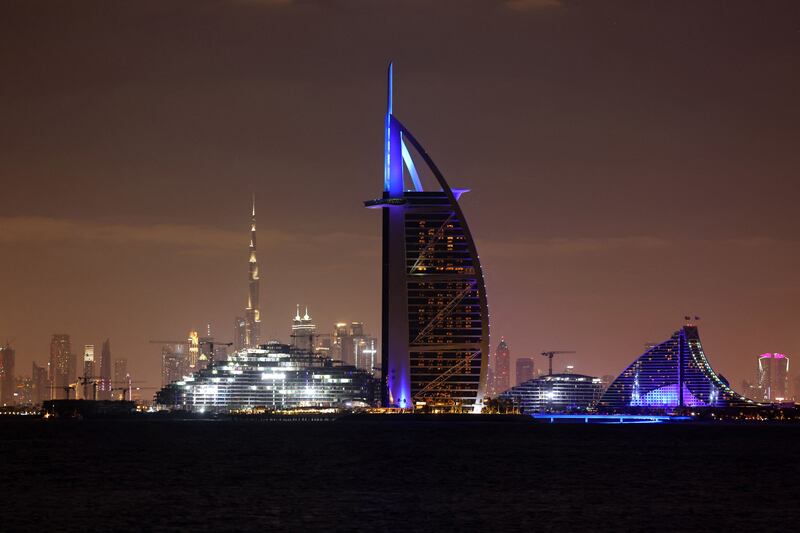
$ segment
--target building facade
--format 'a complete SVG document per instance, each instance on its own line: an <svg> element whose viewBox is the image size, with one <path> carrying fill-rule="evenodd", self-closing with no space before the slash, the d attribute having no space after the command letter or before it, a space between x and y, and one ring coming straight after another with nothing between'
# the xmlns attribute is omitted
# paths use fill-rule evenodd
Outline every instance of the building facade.
<svg viewBox="0 0 800 533"><path fill-rule="evenodd" d="M112 393L115 389L118 393L113 395L115 398L128 399L124 389L131 387L131 379L128 370L128 361L124 358L118 358L114 360L114 375Z"/></svg>
<svg viewBox="0 0 800 533"><path fill-rule="evenodd" d="M162 367L162 387L169 384L180 380L189 373L188 360L188 344L175 343L173 344L164 344L161 349Z"/></svg>
<svg viewBox="0 0 800 533"><path fill-rule="evenodd" d="M75 382L74 377L71 376L75 358L71 349L71 345L70 336L66 334L54 334L51 339L50 348L49 381L50 379L50 399L69 399L69 386Z"/></svg>
<svg viewBox="0 0 800 533"><path fill-rule="evenodd" d="M383 405L408 408L424 405L439 410L480 411L485 391L489 348L489 316L484 280L475 244L458 201L464 190L452 189L425 150L394 115L392 99L392 65L389 65L388 102L384 126L384 192L381 198L365 202L366 207L380 209L383 217L382 328ZM426 164L423 170L433 175L439 190L424 190L409 145ZM411 185L406 187L405 173Z"/></svg>
<svg viewBox="0 0 800 533"><path fill-rule="evenodd" d="M5 405L10 405L14 403L14 394L16 387L15 371L16 353L7 341L5 346L0 347L0 404Z"/></svg>
<svg viewBox="0 0 800 533"><path fill-rule="evenodd" d="M246 338L246 323L244 317L236 317L234 324L234 338L233 345L235 351L239 351L245 348Z"/></svg>
<svg viewBox="0 0 800 533"><path fill-rule="evenodd" d="M32 390L31 394L32 398L32 403L35 405L39 405L46 400L51 399L50 384L48 374L48 370L46 366L39 367L35 362L32 363L31 386Z"/></svg>
<svg viewBox="0 0 800 533"><path fill-rule="evenodd" d="M510 350L506 341L502 338L489 362L487 394L492 398L497 398L500 393L510 389Z"/></svg>
<svg viewBox="0 0 800 533"><path fill-rule="evenodd" d="M308 312L308 308L305 309L305 313L302 317L299 312L299 305L297 305L295 317L292 320L291 332L292 344L296 349L307 351L313 351L315 346L316 327L313 322Z"/></svg>
<svg viewBox="0 0 800 533"><path fill-rule="evenodd" d="M373 404L379 382L368 373L349 365L336 364L331 359L273 341L254 349L249 349L230 354L227 361L216 362L212 365L165 387L156 394L156 403L164 407L203 412L211 411L224 412L239 410L341 407L364 406Z"/></svg>
<svg viewBox="0 0 800 533"><path fill-rule="evenodd" d="M108 400L112 399L112 385L111 381L112 369L112 357L110 343L110 339L106 339L102 345L99 372L98 391L97 395L99 400Z"/></svg>
<svg viewBox="0 0 800 533"><path fill-rule="evenodd" d="M95 375L94 345L85 345L84 349L82 378L81 383L82 387L81 388L84 399L94 399L94 393L95 385L93 382Z"/></svg>
<svg viewBox="0 0 800 533"><path fill-rule="evenodd" d="M544 412L572 413L592 410L600 399L603 389L600 378L577 374L552 374L528 380L498 395L501 400L510 400L519 406L521 412L525 414Z"/></svg>
<svg viewBox="0 0 800 533"><path fill-rule="evenodd" d="M515 385L518 385L529 380L534 378L534 360L529 357L522 357L517 359L515 367Z"/></svg>
<svg viewBox="0 0 800 533"><path fill-rule="evenodd" d="M724 378L713 370L704 352L697 327L691 323L677 331L667 340L652 347L639 357L615 379L605 392L599 404L602 409L623 410L634 408L659 409L681 407L718 407L754 405L753 401L735 392Z"/></svg>
<svg viewBox="0 0 800 533"><path fill-rule="evenodd" d="M792 398L789 389L790 370L789 366L790 360L788 356L782 353L765 353L758 356L758 389L761 394L758 399L767 402L780 402Z"/></svg>

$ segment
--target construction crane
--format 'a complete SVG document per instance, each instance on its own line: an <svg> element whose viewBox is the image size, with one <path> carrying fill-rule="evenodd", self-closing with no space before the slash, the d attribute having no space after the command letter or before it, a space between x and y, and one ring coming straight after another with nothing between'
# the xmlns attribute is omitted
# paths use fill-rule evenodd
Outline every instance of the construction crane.
<svg viewBox="0 0 800 533"><path fill-rule="evenodd" d="M52 386L51 385L50 390L61 390L65 391L67 398L65 399L69 400L70 398L70 392L72 391L76 391L76 388L77 384L67 384L69 385L61 386Z"/></svg>
<svg viewBox="0 0 800 533"><path fill-rule="evenodd" d="M573 354L577 352L571 351L562 350L560 351L546 351L541 353L542 356L548 357L549 361L548 362L548 375L553 375L553 357L558 354Z"/></svg>

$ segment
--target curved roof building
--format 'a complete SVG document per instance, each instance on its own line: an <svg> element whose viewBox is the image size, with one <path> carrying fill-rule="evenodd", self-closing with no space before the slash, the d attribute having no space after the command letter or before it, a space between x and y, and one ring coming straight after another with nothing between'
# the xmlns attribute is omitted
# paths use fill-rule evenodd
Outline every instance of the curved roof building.
<svg viewBox="0 0 800 533"><path fill-rule="evenodd" d="M697 326L689 324L677 331L667 340L649 349L622 372L604 393L599 403L600 408L618 409L635 408L714 407L753 405L756 403L735 392L724 378L713 370L703 350Z"/></svg>
<svg viewBox="0 0 800 533"><path fill-rule="evenodd" d="M407 408L423 405L449 411L476 410L480 408L485 388L489 347L489 315L483 276L475 244L458 201L464 189L452 189L423 147L392 113L392 68L390 64L384 148L384 190L382 198L365 202L366 207L383 209L383 278L382 345L383 405ZM424 190L411 150L426 164L421 168L433 175L439 190Z"/></svg>
<svg viewBox="0 0 800 533"><path fill-rule="evenodd" d="M522 413L527 414L541 412L584 412L595 406L602 393L602 384L600 378L577 374L554 374L528 380L498 395L500 399L514 401L519 407Z"/></svg>

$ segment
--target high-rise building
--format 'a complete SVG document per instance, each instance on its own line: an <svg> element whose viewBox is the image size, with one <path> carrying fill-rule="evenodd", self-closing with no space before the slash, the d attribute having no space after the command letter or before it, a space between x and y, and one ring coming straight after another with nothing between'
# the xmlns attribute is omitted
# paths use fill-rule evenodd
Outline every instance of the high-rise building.
<svg viewBox="0 0 800 533"><path fill-rule="evenodd" d="M754 405L753 401L735 392L724 378L713 370L703 350L697 326L688 324L676 332L667 340L650 348L619 375L604 393L600 403L601 407L613 410L633 408L717 407Z"/></svg>
<svg viewBox="0 0 800 533"><path fill-rule="evenodd" d="M382 209L383 222L383 273L382 349L383 405L410 408L418 405L436 411L480 411L485 390L489 347L489 317L486 293L481 266L475 244L458 201L466 189L452 189L429 155L393 113L392 92L393 67L389 65L388 102L384 128L384 191L381 198L365 202L366 207ZM431 174L439 186L434 190L424 190L409 145L425 163L423 170ZM406 188L404 166L412 186Z"/></svg>
<svg viewBox="0 0 800 533"><path fill-rule="evenodd" d="M187 343L188 347L188 358L187 362L188 366L188 371L191 372L197 371L200 360L200 351L199 336L197 331L191 330L189 334Z"/></svg>
<svg viewBox="0 0 800 533"><path fill-rule="evenodd" d="M758 386L762 395L759 399L768 402L778 402L786 400L790 398L789 385L789 357L781 353L765 353L758 356Z"/></svg>
<svg viewBox="0 0 800 533"><path fill-rule="evenodd" d="M347 323L341 322L335 324L329 355L334 360L341 361L346 364L354 364L354 354L348 351L352 345L350 341L350 334Z"/></svg>
<svg viewBox="0 0 800 533"><path fill-rule="evenodd" d="M502 338L496 349L493 357L490 357L488 372L488 380L487 393L490 398L497 398L499 394L510 388L510 350L505 340Z"/></svg>
<svg viewBox="0 0 800 533"><path fill-rule="evenodd" d="M69 398L69 386L75 382L70 380L71 367L74 360L71 349L70 335L65 334L53 334L50 345L50 358L49 373L50 387L50 398L55 399L65 399Z"/></svg>
<svg viewBox="0 0 800 533"><path fill-rule="evenodd" d="M377 351L377 339L366 333L363 322L353 322L349 324L343 322L336 323L330 344L329 354L332 359L342 361L343 364L352 365L375 374L380 364Z"/></svg>
<svg viewBox="0 0 800 533"><path fill-rule="evenodd" d="M517 358L515 372L515 383L517 385L534 378L534 362L532 358L528 357Z"/></svg>
<svg viewBox="0 0 800 533"><path fill-rule="evenodd" d="M364 335L359 336L353 336L354 356L354 366L374 374L378 368L377 351L377 339Z"/></svg>
<svg viewBox="0 0 800 533"><path fill-rule="evenodd" d="M209 361L213 359L214 338L211 333L211 325L207 324L207 332L205 336L201 336L198 338L199 346L199 354L198 359L200 367L204 367L207 366Z"/></svg>
<svg viewBox="0 0 800 533"><path fill-rule="evenodd" d="M97 395L99 400L110 400L112 397L111 384L112 363L110 343L110 339L106 339L102 345L100 365L99 372L98 391Z"/></svg>
<svg viewBox="0 0 800 533"><path fill-rule="evenodd" d="M94 391L96 386L93 381L95 377L94 345L85 345L83 359L82 390L84 399L94 399Z"/></svg>
<svg viewBox="0 0 800 533"><path fill-rule="evenodd" d="M50 386L48 376L47 367L41 367L36 364L36 362L32 362L32 403L35 405L39 405L46 400L51 399Z"/></svg>
<svg viewBox="0 0 800 533"><path fill-rule="evenodd" d="M14 392L16 388L15 369L15 351L7 341L4 347L0 347L0 404L5 405L10 405L14 403Z"/></svg>
<svg viewBox="0 0 800 533"><path fill-rule="evenodd" d="M162 387L171 383L180 380L188 374L188 344L164 344L162 347Z"/></svg>
<svg viewBox="0 0 800 533"><path fill-rule="evenodd" d="M242 317L236 317L234 324L234 350L239 351L246 348L246 320Z"/></svg>
<svg viewBox="0 0 800 533"><path fill-rule="evenodd" d="M314 345L314 340L316 329L308 312L308 308L305 309L305 314L301 317L298 304L296 310L296 314L292 321L291 331L292 345L301 350L312 352Z"/></svg>
<svg viewBox="0 0 800 533"><path fill-rule="evenodd" d="M255 198L253 195L250 227L251 235L249 249L249 271L248 304L245 310L244 346L250 348L257 347L260 343L260 328L261 322L260 317L259 294L259 269L256 254L256 227L255 204Z"/></svg>
<svg viewBox="0 0 800 533"><path fill-rule="evenodd" d="M112 389L125 389L130 387L130 377L127 366L127 359L123 358L118 358L114 360L114 377ZM128 399L128 396L124 392L118 396L121 399Z"/></svg>

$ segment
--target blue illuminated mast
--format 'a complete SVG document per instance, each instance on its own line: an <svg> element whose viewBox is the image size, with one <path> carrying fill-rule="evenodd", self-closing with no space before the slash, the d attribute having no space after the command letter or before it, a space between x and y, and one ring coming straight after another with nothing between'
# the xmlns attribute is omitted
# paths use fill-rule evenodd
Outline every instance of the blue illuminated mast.
<svg viewBox="0 0 800 533"><path fill-rule="evenodd" d="M401 129L393 115L393 64L389 63L388 71L387 108L385 119L384 172L384 191L388 192L390 197L401 197L403 193L403 185L402 148Z"/></svg>

